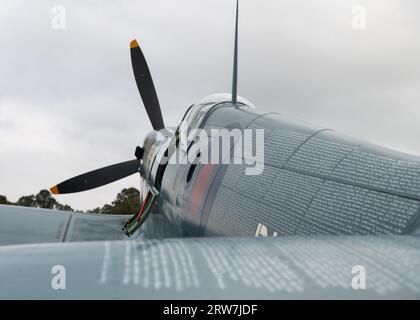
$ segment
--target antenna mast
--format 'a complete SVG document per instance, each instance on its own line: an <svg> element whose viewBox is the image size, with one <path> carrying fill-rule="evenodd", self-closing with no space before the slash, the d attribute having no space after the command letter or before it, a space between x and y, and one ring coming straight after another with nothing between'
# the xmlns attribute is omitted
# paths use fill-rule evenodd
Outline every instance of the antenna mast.
<svg viewBox="0 0 420 320"><path fill-rule="evenodd" d="M233 70L232 91L232 103L235 104L237 103L237 88L238 68L238 28L239 8L239 0L237 0L236 13L235 34L234 53Z"/></svg>

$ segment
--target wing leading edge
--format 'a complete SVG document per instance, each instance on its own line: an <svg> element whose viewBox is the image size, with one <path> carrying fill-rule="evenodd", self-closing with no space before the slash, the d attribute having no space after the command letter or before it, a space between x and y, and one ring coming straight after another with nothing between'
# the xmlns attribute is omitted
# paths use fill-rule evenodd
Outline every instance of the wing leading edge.
<svg viewBox="0 0 420 320"><path fill-rule="evenodd" d="M43 299L219 299L385 299L395 298L420 299L420 243L417 236L389 236L385 237L365 236L288 237L279 238L202 238L120 241L84 242L0 247L0 281L2 285L0 299L32 298ZM51 269L56 265L64 266L67 279L66 290L53 290L51 286ZM366 280L363 290L363 276Z"/></svg>

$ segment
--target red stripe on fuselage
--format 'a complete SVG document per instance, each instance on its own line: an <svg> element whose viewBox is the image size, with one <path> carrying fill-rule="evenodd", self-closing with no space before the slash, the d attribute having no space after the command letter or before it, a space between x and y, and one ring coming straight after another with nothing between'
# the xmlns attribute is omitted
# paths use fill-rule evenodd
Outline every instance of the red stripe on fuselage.
<svg viewBox="0 0 420 320"><path fill-rule="evenodd" d="M206 198L206 196L209 190L211 179L214 169L215 165L211 164L203 165L197 175L197 178L195 179L193 188L191 196L191 200L190 211L192 216L197 216Z"/></svg>

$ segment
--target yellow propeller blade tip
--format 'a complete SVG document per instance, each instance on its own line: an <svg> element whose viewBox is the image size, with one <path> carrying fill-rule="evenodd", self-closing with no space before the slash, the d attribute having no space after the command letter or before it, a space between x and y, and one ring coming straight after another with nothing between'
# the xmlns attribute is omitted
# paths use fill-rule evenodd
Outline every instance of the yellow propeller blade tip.
<svg viewBox="0 0 420 320"><path fill-rule="evenodd" d="M131 41L130 46L131 49L138 47L139 47L139 46L136 39L135 39Z"/></svg>
<svg viewBox="0 0 420 320"><path fill-rule="evenodd" d="M50 190L53 194L58 195L59 194L59 190L58 190L57 186L54 186L50 188Z"/></svg>

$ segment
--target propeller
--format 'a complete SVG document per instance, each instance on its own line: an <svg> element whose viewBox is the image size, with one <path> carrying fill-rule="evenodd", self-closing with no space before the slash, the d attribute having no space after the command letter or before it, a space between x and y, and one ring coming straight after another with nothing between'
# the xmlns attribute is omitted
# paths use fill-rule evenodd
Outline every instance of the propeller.
<svg viewBox="0 0 420 320"><path fill-rule="evenodd" d="M137 85L139 91L150 120L154 130L159 130L164 128L164 124L160 107L158 99L152 78L145 58L136 40L132 40L130 46L132 66L135 78Z"/></svg>
<svg viewBox="0 0 420 320"><path fill-rule="evenodd" d="M105 167L71 178L55 186L50 189L53 194L64 194L85 191L96 188L127 177L138 172L140 165L140 161L136 159Z"/></svg>
<svg viewBox="0 0 420 320"><path fill-rule="evenodd" d="M109 166L76 176L50 188L50 191L54 194L64 194L84 191L96 188L119 180L139 172L140 162L143 157L144 149L138 146L135 153L136 159ZM139 92L148 115L154 130L159 130L164 128L164 124L158 99L151 75L145 58L136 40L132 40L130 44L132 67Z"/></svg>

